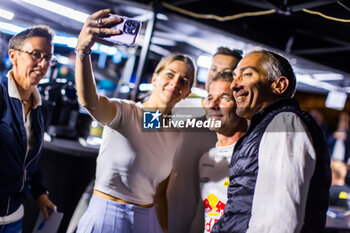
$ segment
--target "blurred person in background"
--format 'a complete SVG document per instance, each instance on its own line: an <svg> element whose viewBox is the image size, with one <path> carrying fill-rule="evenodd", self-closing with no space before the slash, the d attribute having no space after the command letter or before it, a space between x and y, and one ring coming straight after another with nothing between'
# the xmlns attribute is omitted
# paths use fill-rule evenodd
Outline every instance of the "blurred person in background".
<svg viewBox="0 0 350 233"><path fill-rule="evenodd" d="M93 44L99 42L109 45L114 45L102 40L101 36L119 35L121 31L110 28L121 22L121 18L107 16L113 12L107 8L89 16L80 33L76 49L77 56L76 61L76 83L80 102L95 119L104 126L101 146L97 160L96 177L93 195L88 208L80 221L77 233L102 233L106 232L123 233L133 232L144 233L156 233L167 232L167 212L166 191L168 179L173 166L173 160L177 149L181 144L182 138L180 132L175 131L168 132L164 130L156 131L144 131L142 123L144 111L154 111L154 118L169 114L175 104L189 95L196 75L196 67L192 59L184 55L178 54L171 55L161 60L153 73L152 82L154 89L149 99L143 103L132 103L126 100L112 99L98 94L92 72L90 55Z"/></svg>
<svg viewBox="0 0 350 233"><path fill-rule="evenodd" d="M99 80L98 81L97 85L98 91L99 93L111 98L112 98L117 87L118 82L120 78L120 74L117 71L118 66L114 63L112 59L107 59L106 64L106 65L102 70L101 68L99 73L103 77Z"/></svg>
<svg viewBox="0 0 350 233"><path fill-rule="evenodd" d="M313 116L315 120L322 130L323 130L326 140L329 138L330 133L330 129L328 124L325 118L323 113L320 109L314 108L315 109L311 109L309 113Z"/></svg>
<svg viewBox="0 0 350 233"><path fill-rule="evenodd" d="M213 79L215 77L220 73L229 72L227 73L232 73L237 64L242 58L242 51L240 50L234 49L230 49L226 47L219 47L215 53L212 57L212 61L211 65L209 69L208 75L206 83L206 89L209 93L209 85Z"/></svg>
<svg viewBox="0 0 350 233"><path fill-rule="evenodd" d="M37 166L38 161L42 152L44 131L44 123L42 113L40 95L36 87L47 71L52 61L53 48L52 41L54 33L48 26L37 26L25 30L12 37L9 42L9 58L12 64L12 68L7 74L7 76L0 76L0 171L0 233L13 233L22 232L22 220L24 213L22 201L30 191L36 200L37 198L38 205L47 219L50 211L57 208L49 199L47 190L41 183L41 173Z"/></svg>
<svg viewBox="0 0 350 233"><path fill-rule="evenodd" d="M345 112L341 112L340 114L336 131L331 135L329 137L328 141L330 149L331 157L332 160L341 161L345 163L345 164L349 164L350 162L349 160L350 156L350 136L349 123L350 121L349 114Z"/></svg>
<svg viewBox="0 0 350 233"><path fill-rule="evenodd" d="M208 152L204 153L199 162L199 169L200 190L201 194L199 198L196 215L193 220L190 232L192 233L199 232L203 233L210 232L212 227L222 214L227 200L227 188L229 183L228 176L228 169L234 147L238 139L245 133L247 126L246 119L236 116L236 106L230 86L233 79L232 72L219 73L210 81L209 88L209 92L206 103L207 118L222 122L220 128L211 128L211 130L216 132L217 140L215 147L211 148Z"/></svg>
<svg viewBox="0 0 350 233"><path fill-rule="evenodd" d="M73 67L71 67L67 65L61 64L58 69L57 75L56 79L64 79L68 82L69 81L74 81L74 72L72 68Z"/></svg>
<svg viewBox="0 0 350 233"><path fill-rule="evenodd" d="M345 180L347 172L348 172L347 167L343 162L339 161L332 161L331 164L332 177L332 181L330 191L330 206L334 206L341 207L348 209L350 208L350 187L346 183L345 185Z"/></svg>

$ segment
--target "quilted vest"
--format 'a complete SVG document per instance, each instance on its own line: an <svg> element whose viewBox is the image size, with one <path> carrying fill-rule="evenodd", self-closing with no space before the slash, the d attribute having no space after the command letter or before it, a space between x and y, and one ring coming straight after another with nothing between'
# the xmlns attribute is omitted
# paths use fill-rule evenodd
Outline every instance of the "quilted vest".
<svg viewBox="0 0 350 233"><path fill-rule="evenodd" d="M326 220L326 212L328 208L329 193L329 189L331 181L330 161L328 149L322 131L311 115L300 110L299 105L295 99L280 99L268 106L260 112L256 113L253 117L247 132L237 143L234 150L229 170L230 183L228 189L228 200L225 207L224 214L214 226L211 232L242 233L247 231L250 218L255 187L259 168L258 161L259 146L263 135L267 127L276 115L282 112L293 112L301 118L312 139L313 145L316 151L316 167L310 183L305 212L304 222L301 233L316 233L323 232Z"/></svg>

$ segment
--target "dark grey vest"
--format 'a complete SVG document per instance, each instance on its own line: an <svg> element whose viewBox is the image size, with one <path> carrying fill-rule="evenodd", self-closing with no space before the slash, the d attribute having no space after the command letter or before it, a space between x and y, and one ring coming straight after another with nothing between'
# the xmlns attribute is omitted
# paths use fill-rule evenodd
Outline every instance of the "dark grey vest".
<svg viewBox="0 0 350 233"><path fill-rule="evenodd" d="M329 189L331 181L330 162L328 149L322 132L310 114L301 111L297 102L293 99L282 99L273 103L253 116L252 120L247 132L237 143L235 147L229 169L230 183L228 190L228 200L225 207L224 214L214 226L211 232L242 233L246 232L251 215L251 210L258 171L258 152L261 139L268 125L276 115L282 112L292 112L296 114L301 118L312 138L313 144L316 151L316 168L310 183L306 206L304 222L301 232L310 233L318 233L323 232L326 219L326 212L328 207Z"/></svg>

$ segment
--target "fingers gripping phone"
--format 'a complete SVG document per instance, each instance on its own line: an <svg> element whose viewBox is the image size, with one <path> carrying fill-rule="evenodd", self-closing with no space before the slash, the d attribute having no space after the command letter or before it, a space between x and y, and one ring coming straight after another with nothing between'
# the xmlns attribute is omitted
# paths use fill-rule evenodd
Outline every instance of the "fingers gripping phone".
<svg viewBox="0 0 350 233"><path fill-rule="evenodd" d="M141 29L142 23L139 21L128 18L124 16L116 15L111 15L108 17L117 17L122 18L123 21L117 25L111 28L116 29L122 30L122 34L109 37L105 37L102 39L112 42L116 44L120 44L128 46L132 46L136 43L136 39Z"/></svg>

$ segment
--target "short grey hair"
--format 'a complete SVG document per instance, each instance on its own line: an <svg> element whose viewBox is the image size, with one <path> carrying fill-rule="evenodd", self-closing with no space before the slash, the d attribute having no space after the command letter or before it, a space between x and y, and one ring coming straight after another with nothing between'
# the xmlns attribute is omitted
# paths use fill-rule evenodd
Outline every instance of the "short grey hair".
<svg viewBox="0 0 350 233"><path fill-rule="evenodd" d="M267 72L267 80L274 81L279 77L283 76L285 77L289 80L289 84L285 93L284 94L287 98L291 98L293 97L295 93L296 83L296 77L292 67L288 60L284 57L283 56L268 50L261 48L249 52L248 54L258 53L263 55L265 59L263 65L265 69Z"/></svg>
<svg viewBox="0 0 350 233"><path fill-rule="evenodd" d="M47 39L48 41L52 42L53 38L55 34L53 30L49 27L45 25L38 25L24 30L18 33L12 37L9 41L9 49L21 49L22 46L24 41L29 38L38 36L39 37L43 37Z"/></svg>

